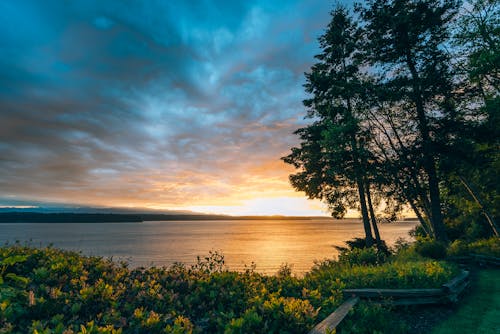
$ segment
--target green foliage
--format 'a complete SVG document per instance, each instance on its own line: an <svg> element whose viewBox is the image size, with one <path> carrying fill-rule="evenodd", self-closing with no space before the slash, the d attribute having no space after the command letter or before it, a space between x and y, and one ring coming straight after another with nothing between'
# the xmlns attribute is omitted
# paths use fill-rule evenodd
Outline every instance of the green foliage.
<svg viewBox="0 0 500 334"><path fill-rule="evenodd" d="M381 304L370 303L362 301L358 303L346 318L342 321L337 329L336 334L372 334L376 333L381 334L385 333L400 334L408 333L408 329L404 322L394 317L390 312L390 308L379 305Z"/></svg>
<svg viewBox="0 0 500 334"><path fill-rule="evenodd" d="M496 257L500 257L500 239L496 237L490 237L492 238L477 240L470 243L460 240L456 240L449 246L448 251L448 255L453 256L462 256L472 254L477 254L491 256Z"/></svg>
<svg viewBox="0 0 500 334"><path fill-rule="evenodd" d="M424 257L435 259L444 259L446 256L446 245L445 243L426 237L428 238L419 238L414 246L416 252Z"/></svg>
<svg viewBox="0 0 500 334"><path fill-rule="evenodd" d="M359 204L361 209L367 241L370 246L373 238L368 217L366 198L369 188L368 171L372 169L370 161L374 160L365 146L369 133L362 125L364 118L363 112L367 104L365 81L362 70L363 65L359 57L362 38L362 30L346 9L339 6L331 12L331 20L325 32L319 39L321 53L315 57L318 61L306 75L305 91L311 96L302 102L307 109L307 117L316 119L313 123L294 132L301 138L300 146L292 148L292 153L281 159L297 168L298 172L290 176L290 182L295 189L304 192L310 198L317 198L327 204L332 216L339 218L343 217L349 208L357 209Z"/></svg>
<svg viewBox="0 0 500 334"><path fill-rule="evenodd" d="M246 311L242 318L233 319L225 329L225 333L260 333L264 334L269 333L303 333L308 331L315 323L317 312L307 300L303 300L291 297L277 297L273 294L261 304L251 309Z"/></svg>
<svg viewBox="0 0 500 334"><path fill-rule="evenodd" d="M399 261L395 259L381 265L353 265L330 261L326 261L318 264L306 275L305 279L311 282L311 286L316 282L327 282L333 286L340 286L343 288L377 288L383 287L392 288L430 288L437 287L445 283L454 275L458 273L456 266L447 263L430 260L410 261Z"/></svg>
<svg viewBox="0 0 500 334"><path fill-rule="evenodd" d="M318 264L303 278L293 277L290 266L284 265L275 276L260 275L251 268L242 273L225 270L222 254L211 253L192 266L176 264L168 268L128 269L109 260L51 248L37 249L16 245L8 247L0 247L0 260L3 280L0 284L0 333L25 333L27 328L32 333L104 333L108 334L133 333L304 333L336 309L343 301L341 290L346 287L435 287L448 280L454 273L454 266L428 260L400 263L392 256L383 265L377 258L374 248L355 249L346 261L326 261ZM372 263L362 266L354 263Z"/></svg>
<svg viewBox="0 0 500 334"><path fill-rule="evenodd" d="M211 251L208 256L198 258L198 262L190 267L178 263L168 268L130 269L99 257L86 257L74 252L63 251L51 248L37 249L16 245L0 248L0 264L2 281L0 281L0 333L23 333L29 328L32 333L187 333L236 331L241 327L245 333L248 328L260 328L262 333L271 332L277 328L289 328L288 332L305 332L316 322L317 312L324 301L319 295L304 288L301 280L291 275L291 267L284 266L276 276L263 276L250 269L242 273L232 272L225 269L223 255Z"/></svg>
<svg viewBox="0 0 500 334"><path fill-rule="evenodd" d="M386 254L382 252L378 251L377 247L370 247L368 248L356 248L349 250L341 251L339 255L339 262L352 265L372 265L381 264L385 262L387 258Z"/></svg>

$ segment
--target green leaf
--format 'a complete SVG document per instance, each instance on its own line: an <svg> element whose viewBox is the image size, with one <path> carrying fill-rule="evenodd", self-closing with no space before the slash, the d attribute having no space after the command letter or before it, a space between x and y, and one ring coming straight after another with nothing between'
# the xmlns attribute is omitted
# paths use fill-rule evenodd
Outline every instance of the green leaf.
<svg viewBox="0 0 500 334"><path fill-rule="evenodd" d="M0 264L7 266L11 266L17 263L21 263L27 260L28 256L22 255L17 255L13 256L10 256L4 259L0 262Z"/></svg>
<svg viewBox="0 0 500 334"><path fill-rule="evenodd" d="M16 283L18 283L22 285L27 285L29 281L29 279L25 277L19 276L13 273L9 273L5 275L5 277L11 280Z"/></svg>

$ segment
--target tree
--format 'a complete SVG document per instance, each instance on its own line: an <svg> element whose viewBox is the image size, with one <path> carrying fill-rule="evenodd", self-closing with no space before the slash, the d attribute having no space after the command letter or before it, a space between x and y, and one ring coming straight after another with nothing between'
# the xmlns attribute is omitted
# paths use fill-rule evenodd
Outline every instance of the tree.
<svg viewBox="0 0 500 334"><path fill-rule="evenodd" d="M458 19L454 41L455 52L459 61L457 70L462 76L462 89L465 99L460 107L467 112L468 123L461 127L454 150L456 154L443 161L447 174L447 180L445 197L450 229L453 238L473 239L493 233L498 236L499 232L495 222L500 204L500 189L498 185L498 171L500 167L499 149L500 145L500 2L496 0L477 0L464 6Z"/></svg>
<svg viewBox="0 0 500 334"><path fill-rule="evenodd" d="M300 170L289 177L295 189L303 191L311 198L317 198L326 202L335 217L342 217L348 208L359 204L365 231L366 242L369 247L373 242L368 199L367 195L370 190L368 179L370 152L365 148L369 134L363 127L363 110L366 106L364 79L360 68L362 64L359 49L362 31L353 21L344 8L339 7L331 12L331 20L326 31L318 40L323 52L316 56L317 62L306 75L305 91L312 96L304 101L308 117L315 119L314 123L295 132L301 139L300 147L292 149L292 153L282 159ZM377 242L381 241L376 230ZM376 223L372 226L376 228Z"/></svg>
<svg viewBox="0 0 500 334"><path fill-rule="evenodd" d="M454 42L462 54L466 55L465 64L466 71L471 83L478 86L481 92L481 97L486 98L491 97L491 94L497 95L500 91L500 1L496 0L477 0L462 10L465 12L460 16Z"/></svg>
<svg viewBox="0 0 500 334"><path fill-rule="evenodd" d="M420 1L402 0L373 0L367 2L367 6L358 6L357 10L366 22L366 56L374 70L378 73L381 92L380 98L400 111L399 117L404 119L405 128L403 133L411 145L404 145L409 149L405 154L409 157L404 161L413 163L409 166L415 175L423 175L426 197L430 207L428 215L435 237L439 240L448 241L443 220L439 185L440 177L438 166L440 158L439 141L444 141L447 136L447 128L442 125L442 121L448 118L453 119L456 111L453 98L454 86L449 54L444 50L449 38L449 25L456 12L457 5L455 1L447 0L424 0Z"/></svg>

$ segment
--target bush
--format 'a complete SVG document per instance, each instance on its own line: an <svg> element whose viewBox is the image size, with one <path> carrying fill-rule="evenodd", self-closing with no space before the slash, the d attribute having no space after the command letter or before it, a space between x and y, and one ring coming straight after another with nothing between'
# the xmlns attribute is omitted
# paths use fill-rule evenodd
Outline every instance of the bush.
<svg viewBox="0 0 500 334"><path fill-rule="evenodd" d="M341 290L346 287L386 287L391 288L436 287L449 280L456 270L452 265L430 260L399 262L395 258L386 263L379 259L380 254L373 248L358 249L345 253L345 261L326 261L319 263L303 278L293 276L289 266L283 266L276 276L267 276L256 273L251 269L241 272L228 271L225 267L222 255L212 252L192 266L176 264L168 268L151 268L130 270L124 265L97 257L83 256L77 253L50 248L39 249L16 246L0 247L0 333L65 333L134 333L267 333L271 332L304 333L332 312L343 302Z"/></svg>
<svg viewBox="0 0 500 334"><path fill-rule="evenodd" d="M189 266L176 264L168 268L153 268L129 270L125 266L97 257L83 256L77 253L50 248L38 249L17 245L9 247L0 247L0 333L24 333L28 328L34 333L76 333L80 332L93 333L208 333L237 332L255 332L251 328L259 328L263 334L278 328L287 328L288 332L305 332L315 324L318 309L324 303L332 304L329 298L303 288L303 280L291 275L290 267L283 267L277 276L264 276L249 270L242 273L227 271L222 254L212 252L206 257L200 257L195 265Z"/></svg>
<svg viewBox="0 0 500 334"><path fill-rule="evenodd" d="M401 334L408 333L408 329L404 322L391 315L390 308L377 304L360 301L354 308L348 316L341 322L336 331L337 334L363 334L382 333Z"/></svg>
<svg viewBox="0 0 500 334"><path fill-rule="evenodd" d="M448 251L448 255L453 256L462 256L472 254L477 254L491 256L496 257L500 257L500 238L492 237L493 238L479 240L469 243L462 240L456 240L449 246Z"/></svg>
<svg viewBox="0 0 500 334"><path fill-rule="evenodd" d="M414 246L416 252L424 257L435 259L444 259L446 256L446 246L445 244L434 239L426 238L419 238Z"/></svg>
<svg viewBox="0 0 500 334"><path fill-rule="evenodd" d="M426 259L419 261L394 261L375 266L353 265L346 264L330 261L318 264L305 276L305 285L317 289L323 293L330 285L340 289L347 288L435 288L440 286L450 280L454 275L458 273L458 266L449 263Z"/></svg>
<svg viewBox="0 0 500 334"><path fill-rule="evenodd" d="M353 238L353 239L345 241L347 247L337 246L333 246L340 252L342 252L350 250L359 249L371 248L375 247L379 253L381 253L387 256L390 255L390 251L388 246L387 245L383 239L379 244L375 244L372 246L368 247L366 243L366 239L364 238Z"/></svg>
<svg viewBox="0 0 500 334"><path fill-rule="evenodd" d="M455 240L455 241L451 243L447 250L447 254L450 256L461 256L468 255L469 253L469 249L468 245L465 241L461 240Z"/></svg>
<svg viewBox="0 0 500 334"><path fill-rule="evenodd" d="M381 252L375 247L368 248L354 248L351 250L344 250L340 252L339 257L339 262L341 263L353 265L375 265L384 263L386 261L387 257L385 253Z"/></svg>
<svg viewBox="0 0 500 334"><path fill-rule="evenodd" d="M500 257L500 238L496 237L490 237L492 238L479 240L473 242L468 245L468 248L471 253L480 254L489 256Z"/></svg>

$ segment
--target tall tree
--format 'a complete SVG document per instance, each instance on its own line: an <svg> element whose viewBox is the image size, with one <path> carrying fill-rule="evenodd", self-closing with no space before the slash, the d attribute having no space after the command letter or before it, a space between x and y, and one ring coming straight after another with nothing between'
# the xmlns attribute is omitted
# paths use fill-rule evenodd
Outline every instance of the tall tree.
<svg viewBox="0 0 500 334"><path fill-rule="evenodd" d="M462 14L458 21L457 32L455 36L456 45L460 48L460 53L466 56L465 65L471 83L477 85L480 90L484 99L500 93L500 0L475 0L462 9Z"/></svg>
<svg viewBox="0 0 500 334"><path fill-rule="evenodd" d="M414 162L413 168L425 174L426 183L424 191L428 193L430 209L428 213L436 238L443 241L448 241L443 220L439 185L440 179L438 165L440 153L436 144L437 138L445 136L440 121L454 113L453 98L453 77L451 73L449 54L444 50L449 38L449 24L456 12L457 2L450 0L371 0L364 6L358 6L358 10L366 22L367 54L375 71L380 74L380 82L384 90L383 100L390 102L392 106L400 109L406 125L406 137L414 140L407 154L413 155L407 160Z"/></svg>
<svg viewBox="0 0 500 334"><path fill-rule="evenodd" d="M305 191L310 198L318 198L328 203L334 215L341 216L355 203L359 204L365 231L367 246L373 245L373 239L367 194L370 190L366 175L368 169L369 153L366 149L366 139L369 134L365 132L362 126L362 111L365 105L363 77L360 70L359 45L361 38L361 31L343 7L332 10L331 19L326 31L318 40L323 52L316 56L317 62L306 75L305 91L312 96L304 101L308 116L315 119L314 123L296 132L302 141L300 148L292 148L292 153L282 159L300 170L289 177L296 190Z"/></svg>
<svg viewBox="0 0 500 334"><path fill-rule="evenodd" d="M448 216L452 217L449 223L453 238L473 239L493 233L498 236L500 232L496 223L500 201L500 189L497 181L500 164L500 38L500 0L476 0L467 3L461 10L455 31L454 42L454 50L459 60L457 70L461 75L464 98L461 107L466 113L467 122L460 129L460 133L456 135L455 154L447 159L443 163L447 170L446 197L445 197Z"/></svg>

